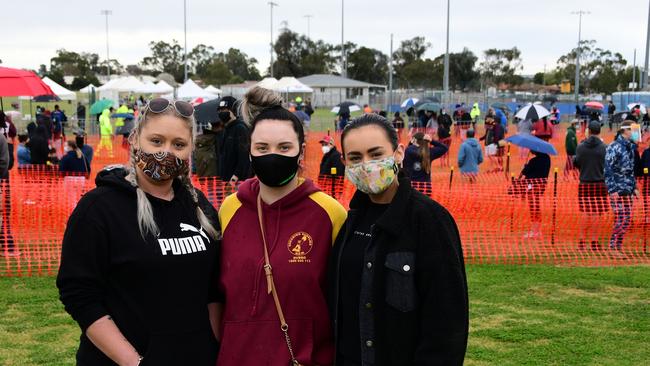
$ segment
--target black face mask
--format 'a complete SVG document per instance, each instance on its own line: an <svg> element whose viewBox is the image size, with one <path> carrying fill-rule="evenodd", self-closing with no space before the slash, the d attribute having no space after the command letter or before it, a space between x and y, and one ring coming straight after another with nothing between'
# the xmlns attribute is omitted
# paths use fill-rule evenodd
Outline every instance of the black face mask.
<svg viewBox="0 0 650 366"><path fill-rule="evenodd" d="M223 112L219 112L218 115L219 119L224 123L226 123L230 121L231 119L231 115L229 111L221 111Z"/></svg>
<svg viewBox="0 0 650 366"><path fill-rule="evenodd" d="M259 180L264 184L270 187L281 187L287 184L296 176L298 169L298 162L300 154L292 157L278 154L266 154L268 155L256 156L251 156L251 161L253 170Z"/></svg>

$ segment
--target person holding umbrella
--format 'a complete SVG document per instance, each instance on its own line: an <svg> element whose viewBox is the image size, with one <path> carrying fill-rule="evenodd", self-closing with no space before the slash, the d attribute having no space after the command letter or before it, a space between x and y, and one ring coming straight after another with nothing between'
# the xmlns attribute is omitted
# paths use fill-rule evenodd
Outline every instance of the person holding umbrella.
<svg viewBox="0 0 650 366"><path fill-rule="evenodd" d="M531 220L531 230L526 233L523 237L525 239L537 238L541 236L541 199L546 189L551 163L549 155L557 155L557 152L553 145L534 136L526 134L518 134L505 139L509 142L522 147L528 148L534 157L526 163L517 180L516 185L523 188L523 192L526 196L528 201Z"/></svg>
<svg viewBox="0 0 650 366"><path fill-rule="evenodd" d="M523 239L539 238L542 234L541 229L542 216L541 218L541 198L545 192L547 185L551 165L550 156L545 153L531 149L531 153L535 156L527 162L519 175L518 179L522 180L522 183L525 188L530 212L531 226L531 230L524 234Z"/></svg>

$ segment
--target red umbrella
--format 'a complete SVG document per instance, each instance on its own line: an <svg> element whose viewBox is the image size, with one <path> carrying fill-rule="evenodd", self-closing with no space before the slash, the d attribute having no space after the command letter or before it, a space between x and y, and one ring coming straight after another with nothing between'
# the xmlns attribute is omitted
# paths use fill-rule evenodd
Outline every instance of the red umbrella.
<svg viewBox="0 0 650 366"><path fill-rule="evenodd" d="M589 108L604 110L604 106L602 103L595 101L592 101L585 103L585 106Z"/></svg>
<svg viewBox="0 0 650 366"><path fill-rule="evenodd" d="M23 70L4 67L0 67L0 97L9 96L30 96L55 95L51 88L46 84L33 72Z"/></svg>

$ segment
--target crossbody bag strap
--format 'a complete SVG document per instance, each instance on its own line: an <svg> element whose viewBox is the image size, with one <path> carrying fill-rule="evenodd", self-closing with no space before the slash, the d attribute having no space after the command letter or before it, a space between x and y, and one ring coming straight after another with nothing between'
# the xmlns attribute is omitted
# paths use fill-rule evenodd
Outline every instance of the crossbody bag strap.
<svg viewBox="0 0 650 366"><path fill-rule="evenodd" d="M284 316L283 312L277 292L274 282L267 243L264 229L261 197L258 193L257 203L258 220L263 243L264 255L264 269L267 282L267 293L272 294L280 323L280 328L284 335L287 346L291 359L291 365L297 366L301 364L296 360L292 345L288 332L289 327Z"/></svg>

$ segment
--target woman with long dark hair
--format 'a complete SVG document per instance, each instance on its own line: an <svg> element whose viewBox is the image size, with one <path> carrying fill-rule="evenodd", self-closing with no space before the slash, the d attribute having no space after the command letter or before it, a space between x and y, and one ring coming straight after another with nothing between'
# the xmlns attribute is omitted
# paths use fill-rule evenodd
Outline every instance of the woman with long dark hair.
<svg viewBox="0 0 650 366"><path fill-rule="evenodd" d="M353 121L342 133L342 149L346 165L346 177L358 188L351 202L348 218L335 244L331 258L329 272L330 310L333 320L337 351L336 365L370 365L383 366L406 365L462 365L466 349L468 332L468 299L463 256L459 234L453 217L441 206L413 188L408 178L400 177L398 167L404 156L404 147L398 143L397 133L386 119L376 115L366 115Z"/></svg>
<svg viewBox="0 0 650 366"><path fill-rule="evenodd" d="M216 325L216 302L220 301L217 289L219 241L220 237L217 214L202 193L193 187L189 174L189 160L194 147L195 131L193 108L189 103L156 98L147 105L130 137L130 167L109 167L98 174L97 187L83 196L69 219L63 241L60 269L57 280L61 301L82 330L77 356L77 365L191 365L214 366L217 356Z"/></svg>
<svg viewBox="0 0 650 366"><path fill-rule="evenodd" d="M448 150L447 146L439 142L432 139L430 135L419 132L413 135L410 146L406 148L403 165L405 172L410 179L415 182L431 182L431 165L432 161L444 155Z"/></svg>

